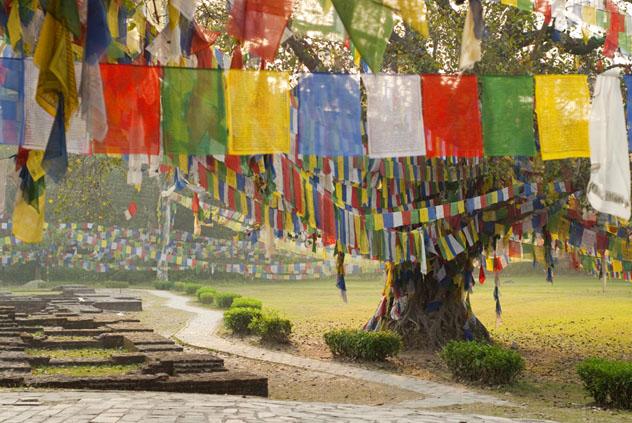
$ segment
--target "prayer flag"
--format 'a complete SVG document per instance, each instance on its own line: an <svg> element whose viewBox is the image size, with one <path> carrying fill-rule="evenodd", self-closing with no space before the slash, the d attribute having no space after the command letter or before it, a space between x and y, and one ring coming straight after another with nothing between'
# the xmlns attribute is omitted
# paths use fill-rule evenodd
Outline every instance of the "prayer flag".
<svg viewBox="0 0 632 423"><path fill-rule="evenodd" d="M116 64L100 64L101 68L108 122L108 132L103 142L93 142L93 148L96 153L119 154L135 154L158 155L160 150L160 82L161 68L152 67Z"/></svg>
<svg viewBox="0 0 632 423"><path fill-rule="evenodd" d="M625 83L627 95L626 102L626 119L628 128L632 128L632 75L624 75L623 79ZM628 151L632 152L632 129L628 133Z"/></svg>
<svg viewBox="0 0 632 423"><path fill-rule="evenodd" d="M320 38L335 41L344 41L346 34L344 26L334 8L331 0L299 0L299 4L292 16L292 22L291 27L293 32L297 34L313 38Z"/></svg>
<svg viewBox="0 0 632 423"><path fill-rule="evenodd" d="M221 71L215 70L179 68L165 68L161 91L162 107L162 131L166 153L193 155L191 156L222 155L226 153L227 134L224 97L223 77Z"/></svg>
<svg viewBox="0 0 632 423"><path fill-rule="evenodd" d="M242 155L288 153L290 149L290 110L289 77L286 72L252 71L230 70L227 73L227 113L229 128L229 154Z"/></svg>
<svg viewBox="0 0 632 423"><path fill-rule="evenodd" d="M505 77L487 76L482 78L482 116L485 156L534 156L536 152L533 119L534 108L533 99L533 78L529 76Z"/></svg>
<svg viewBox="0 0 632 423"><path fill-rule="evenodd" d="M299 104L298 127L299 153L305 155L334 156L359 156L363 154L363 150L361 130L360 80L358 75L318 74L308 74L301 77L298 88L298 100Z"/></svg>
<svg viewBox="0 0 632 423"><path fill-rule="evenodd" d="M626 126L618 70L605 74L599 75L596 81L590 121L591 177L587 190L587 196L590 203L595 210L616 216L627 221L631 216L630 193L630 173L629 158L626 143Z"/></svg>
<svg viewBox="0 0 632 423"><path fill-rule="evenodd" d="M293 6L293 0L234 0L228 25L228 32L245 46L251 54L259 57L267 61L272 61L276 55L280 42Z"/></svg>
<svg viewBox="0 0 632 423"><path fill-rule="evenodd" d="M383 56L394 26L393 18L391 9L385 6L380 2L372 1L350 0L332 0L333 4L349 35L352 42L373 72L378 72L382 69Z"/></svg>
<svg viewBox="0 0 632 423"><path fill-rule="evenodd" d="M418 75L381 75L363 75L363 80L367 93L367 125L369 157L376 158L411 156L421 156L426 154L425 142L423 130L421 95L421 82Z"/></svg>
<svg viewBox="0 0 632 423"><path fill-rule="evenodd" d="M482 137L481 120L478 99L477 77L469 75L450 76L442 75L422 75L423 107L424 125L427 157L482 157Z"/></svg>
<svg viewBox="0 0 632 423"><path fill-rule="evenodd" d="M588 122L590 111L590 102L587 79L586 75L535 75L536 109L542 159L549 160L590 156L588 136L589 128Z"/></svg>
<svg viewBox="0 0 632 423"><path fill-rule="evenodd" d="M0 144L6 144L19 145L23 142L24 122L24 61L20 59L0 58Z"/></svg>

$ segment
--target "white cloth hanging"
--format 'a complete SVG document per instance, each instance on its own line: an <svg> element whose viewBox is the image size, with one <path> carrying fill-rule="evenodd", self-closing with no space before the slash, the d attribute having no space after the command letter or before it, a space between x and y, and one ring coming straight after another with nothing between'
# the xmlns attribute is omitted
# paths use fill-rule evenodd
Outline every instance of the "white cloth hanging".
<svg viewBox="0 0 632 423"><path fill-rule="evenodd" d="M630 178L630 163L627 143L626 124L618 70L614 69L598 76L595 85L590 124L591 175L587 190L588 199L592 207L598 211L629 220L631 215L630 198L631 187Z"/></svg>
<svg viewBox="0 0 632 423"><path fill-rule="evenodd" d="M421 83L419 75L394 75L375 74L362 76L367 93L367 118L368 152L370 158L421 156L426 154L425 139L423 130L422 115Z"/></svg>

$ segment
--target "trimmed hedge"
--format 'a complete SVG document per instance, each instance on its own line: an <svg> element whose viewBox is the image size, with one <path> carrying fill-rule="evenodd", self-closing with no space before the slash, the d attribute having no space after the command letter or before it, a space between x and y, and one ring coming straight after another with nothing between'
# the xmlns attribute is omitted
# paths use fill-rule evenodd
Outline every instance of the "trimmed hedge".
<svg viewBox="0 0 632 423"><path fill-rule="evenodd" d="M462 381L478 382L489 385L501 385L513 383L518 375L522 372L525 366L525 362L518 352L490 344L471 341L450 341L445 346L440 355L455 378Z"/></svg>
<svg viewBox="0 0 632 423"><path fill-rule="evenodd" d="M184 292L185 290L185 283L183 282L175 282L174 287L175 291L180 292Z"/></svg>
<svg viewBox="0 0 632 423"><path fill-rule="evenodd" d="M154 284L154 288L158 290L172 290L176 287L175 286L174 282L168 281L155 281Z"/></svg>
<svg viewBox="0 0 632 423"><path fill-rule="evenodd" d="M215 294L211 292L203 292L198 295L199 301L200 302L204 304L213 304L215 298Z"/></svg>
<svg viewBox="0 0 632 423"><path fill-rule="evenodd" d="M230 308L232 304L234 299L237 298L241 297L241 295L233 293L225 292L218 292L215 296L215 303L217 307L222 308Z"/></svg>
<svg viewBox="0 0 632 423"><path fill-rule="evenodd" d="M276 343L289 343L292 330L292 323L287 319L280 317L277 313L268 311L253 319L249 326L249 330L260 336L262 341Z"/></svg>
<svg viewBox="0 0 632 423"><path fill-rule="evenodd" d="M597 358L589 358L579 363L577 367L578 374L583 383L585 388L590 394L598 405L603 406L609 406L624 409L632 409L632 362L608 360Z"/></svg>
<svg viewBox="0 0 632 423"><path fill-rule="evenodd" d="M203 286L202 284L190 283L185 283L184 285L185 289L185 293L188 295L195 295L199 289Z"/></svg>
<svg viewBox="0 0 632 423"><path fill-rule="evenodd" d="M403 344L402 337L393 332L389 331L368 332L360 330L341 329L343 330L333 330L324 334L324 339L334 356L339 356L356 359L375 361L382 361L389 357L395 356L401 351Z"/></svg>
<svg viewBox="0 0 632 423"><path fill-rule="evenodd" d="M262 313L260 309L243 307L235 307L237 308L232 308L224 312L224 323L225 327L233 332L233 333L243 335L251 333L250 325L253 320L261 317Z"/></svg>
<svg viewBox="0 0 632 423"><path fill-rule="evenodd" d="M253 298L241 297L237 297L239 298L234 298L230 308L252 308L262 310L262 301Z"/></svg>
<svg viewBox="0 0 632 423"><path fill-rule="evenodd" d="M198 299L198 301L201 301L201 294L205 293L209 293L214 295L218 292L216 290L210 287L204 286L198 289L195 294Z"/></svg>
<svg viewBox="0 0 632 423"><path fill-rule="evenodd" d="M104 284L106 288L114 289L118 289L129 288L130 285L129 282L123 281L108 281Z"/></svg>

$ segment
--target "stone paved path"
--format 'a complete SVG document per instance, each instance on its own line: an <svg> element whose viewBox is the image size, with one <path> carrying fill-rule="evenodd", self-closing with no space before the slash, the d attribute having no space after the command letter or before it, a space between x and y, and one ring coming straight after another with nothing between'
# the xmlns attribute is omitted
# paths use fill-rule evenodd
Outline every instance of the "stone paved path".
<svg viewBox="0 0 632 423"><path fill-rule="evenodd" d="M367 422L468 423L485 423L534 422L529 420L512 420L494 417L440 413L403 408L274 401L264 399L194 394L135 392L54 391L50 392L0 392L0 423L42 423L95 423L168 422L196 423L219 422L224 423L335 422Z"/></svg>
<svg viewBox="0 0 632 423"><path fill-rule="evenodd" d="M194 317L189 321L188 325L175 334L176 338L189 345L232 354L234 355L318 371L324 373L392 386L422 394L424 398L419 400L401 402L401 406L420 408L424 408L474 403L487 403L497 405L510 405L509 403L491 396L477 393L462 388L376 370L370 370L350 364L345 364L302 357L287 353L269 350L252 346L238 341L225 339L215 335L215 331L222 322L223 316L222 312L188 304L189 298L177 295L167 291L155 291L151 294L167 299L166 306L193 313Z"/></svg>

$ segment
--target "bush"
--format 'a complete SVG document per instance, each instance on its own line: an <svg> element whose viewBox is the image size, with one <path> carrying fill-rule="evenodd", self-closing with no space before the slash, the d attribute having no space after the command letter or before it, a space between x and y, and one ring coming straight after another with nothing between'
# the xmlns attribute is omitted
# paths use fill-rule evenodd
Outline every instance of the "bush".
<svg viewBox="0 0 632 423"><path fill-rule="evenodd" d="M253 320L253 319L261 317L262 313L260 309L243 307L239 307L235 308L232 308L224 312L224 326L236 334L247 334L251 332L249 326Z"/></svg>
<svg viewBox="0 0 632 423"><path fill-rule="evenodd" d="M175 284L173 282L167 281L155 281L154 284L154 288L158 290L172 290L175 288Z"/></svg>
<svg viewBox="0 0 632 423"><path fill-rule="evenodd" d="M130 285L129 282L123 281L108 281L104 284L106 288L117 289L129 288Z"/></svg>
<svg viewBox="0 0 632 423"><path fill-rule="evenodd" d="M583 383L585 388L590 394L598 405L603 406L610 406L625 409L632 409L632 362L614 361L596 358L591 358L583 361L578 364L577 369L578 374Z"/></svg>
<svg viewBox="0 0 632 423"><path fill-rule="evenodd" d="M249 326L249 330L259 335L264 342L285 343L289 343L289 339L292 329L292 323L287 319L283 318L272 312L268 312L254 317Z"/></svg>
<svg viewBox="0 0 632 423"><path fill-rule="evenodd" d="M240 297L234 298L230 308L252 308L262 310L262 302L259 300L253 298Z"/></svg>
<svg viewBox="0 0 632 423"><path fill-rule="evenodd" d="M342 330L333 330L324 334L324 339L331 351L336 356L340 356L349 358L376 361L382 361L389 357L397 355L403 347L402 337L395 333L390 331L368 332L360 330L354 330L344 329Z"/></svg>
<svg viewBox="0 0 632 423"><path fill-rule="evenodd" d="M202 286L201 284L191 283L186 283L184 284L185 288L185 293L188 295L195 295L200 288L202 288Z"/></svg>
<svg viewBox="0 0 632 423"><path fill-rule="evenodd" d="M241 295L232 293L222 292L220 292L215 295L215 301L216 305L220 308L227 308L231 307L232 304L234 299L237 298L241 297Z"/></svg>
<svg viewBox="0 0 632 423"><path fill-rule="evenodd" d="M198 299L198 301L201 301L201 294L205 293L209 293L213 295L214 296L217 292L216 290L210 287L202 286L197 290L195 294Z"/></svg>
<svg viewBox="0 0 632 423"><path fill-rule="evenodd" d="M215 294L211 292L203 292L198 295L199 302L200 302L204 304L211 304L214 302Z"/></svg>
<svg viewBox="0 0 632 423"><path fill-rule="evenodd" d="M441 353L442 358L455 378L459 380L477 382L489 385L499 385L512 383L523 369L525 364L523 359L518 352L486 343L467 341L450 341L443 349Z"/></svg>
<svg viewBox="0 0 632 423"><path fill-rule="evenodd" d="M175 282L174 287L175 291L182 292L186 291L185 290L185 283L181 282Z"/></svg>

